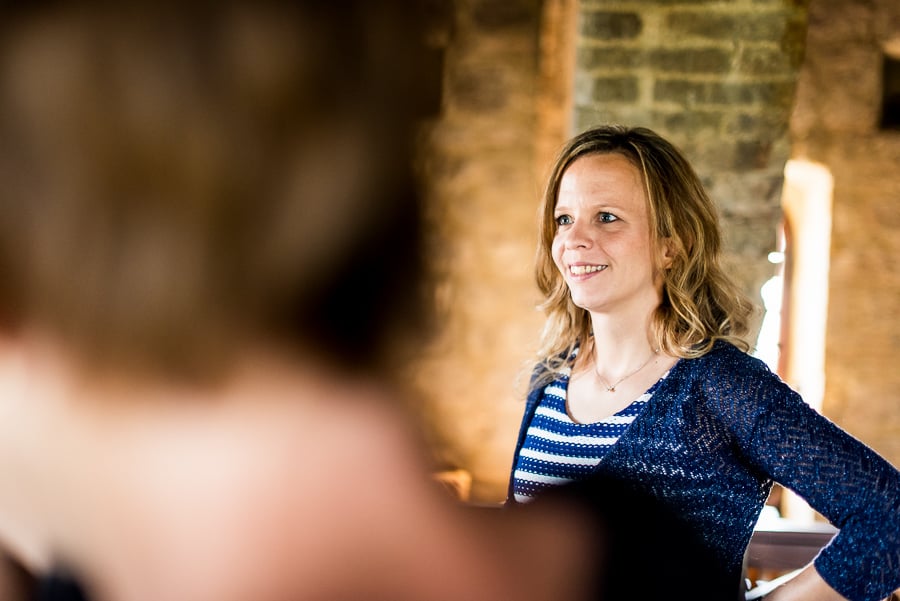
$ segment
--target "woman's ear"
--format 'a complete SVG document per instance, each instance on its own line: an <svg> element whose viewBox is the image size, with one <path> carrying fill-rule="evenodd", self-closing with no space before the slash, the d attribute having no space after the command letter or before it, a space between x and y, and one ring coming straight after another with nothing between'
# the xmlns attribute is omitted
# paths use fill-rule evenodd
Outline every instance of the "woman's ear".
<svg viewBox="0 0 900 601"><path fill-rule="evenodd" d="M660 254L659 259L662 269L667 270L671 268L677 253L677 245L674 239L670 237L660 238L659 250L660 248Z"/></svg>

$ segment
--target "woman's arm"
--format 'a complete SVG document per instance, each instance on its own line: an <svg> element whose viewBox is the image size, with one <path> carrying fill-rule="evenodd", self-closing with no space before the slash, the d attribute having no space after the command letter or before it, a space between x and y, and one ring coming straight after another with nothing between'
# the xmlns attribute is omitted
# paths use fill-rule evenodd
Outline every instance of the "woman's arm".
<svg viewBox="0 0 900 601"><path fill-rule="evenodd" d="M815 559L813 568L784 595L793 589L798 596L821 579L852 601L881 600L900 585L900 478L900 472L879 455L810 407L796 393L754 359L749 358L741 370L732 372L728 388L738 401L730 406L744 417L733 421L744 425L734 429L742 454L754 468L797 493L841 531ZM784 597L817 599L828 597L811 596Z"/></svg>

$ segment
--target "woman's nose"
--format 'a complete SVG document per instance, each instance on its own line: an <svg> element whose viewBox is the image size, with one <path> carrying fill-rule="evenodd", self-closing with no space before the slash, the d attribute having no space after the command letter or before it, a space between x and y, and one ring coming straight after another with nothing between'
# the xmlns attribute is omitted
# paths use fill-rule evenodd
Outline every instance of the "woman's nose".
<svg viewBox="0 0 900 601"><path fill-rule="evenodd" d="M576 221L567 228L565 242L566 248L574 249L581 248L588 248L592 245L592 241L589 235L588 229L580 223Z"/></svg>

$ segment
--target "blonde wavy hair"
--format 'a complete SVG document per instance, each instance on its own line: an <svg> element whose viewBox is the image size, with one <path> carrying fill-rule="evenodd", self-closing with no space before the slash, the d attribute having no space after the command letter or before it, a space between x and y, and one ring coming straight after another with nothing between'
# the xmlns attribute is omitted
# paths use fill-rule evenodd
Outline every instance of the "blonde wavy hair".
<svg viewBox="0 0 900 601"><path fill-rule="evenodd" d="M651 244L657 247L665 242L670 248L673 260L668 268L658 267L662 276L662 300L651 318L650 337L657 347L674 356L691 359L706 354L718 340L727 340L746 351L750 347L745 339L755 307L728 276L720 264L721 236L717 213L697 174L683 155L674 145L647 128L608 125L593 128L576 136L566 143L553 165L543 197L539 219L540 236L536 259L536 280L544 299L540 306L547 315L537 359L550 372L564 364L577 345L590 340L592 326L589 313L573 303L566 282L554 263L551 248L558 228L554 214L562 176L576 160L587 155L616 153L630 161L641 174L648 202Z"/></svg>

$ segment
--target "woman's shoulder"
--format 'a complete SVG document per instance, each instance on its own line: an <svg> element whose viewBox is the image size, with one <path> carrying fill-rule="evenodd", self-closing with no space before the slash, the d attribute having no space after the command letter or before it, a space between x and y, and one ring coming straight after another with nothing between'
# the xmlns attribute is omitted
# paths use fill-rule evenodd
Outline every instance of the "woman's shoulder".
<svg viewBox="0 0 900 601"><path fill-rule="evenodd" d="M761 360L753 356L748 352L727 341L717 340L708 352L698 357L684 360L688 370L703 373L705 378L726 378L769 377L773 374L767 365Z"/></svg>
<svg viewBox="0 0 900 601"><path fill-rule="evenodd" d="M717 341L709 352L697 358L682 360L683 370L680 378L675 379L682 383L680 390L697 406L703 406L706 410L727 422L743 421L749 423L775 405L779 405L790 397L797 397L796 393L760 359L726 341Z"/></svg>

